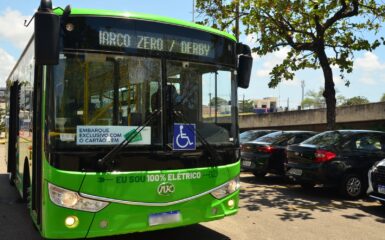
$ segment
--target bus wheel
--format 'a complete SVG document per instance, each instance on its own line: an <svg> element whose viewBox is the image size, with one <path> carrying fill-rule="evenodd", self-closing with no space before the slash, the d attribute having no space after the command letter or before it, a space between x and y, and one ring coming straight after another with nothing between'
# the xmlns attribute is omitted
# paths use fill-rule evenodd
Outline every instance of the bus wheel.
<svg viewBox="0 0 385 240"><path fill-rule="evenodd" d="M15 181L13 180L15 180L15 176L13 172L10 172L8 173L9 183L12 187L13 186L15 185Z"/></svg>
<svg viewBox="0 0 385 240"><path fill-rule="evenodd" d="M26 159L24 163L23 180L23 199L22 197L23 202L27 203L28 201L29 195L30 179L29 172L28 159Z"/></svg>

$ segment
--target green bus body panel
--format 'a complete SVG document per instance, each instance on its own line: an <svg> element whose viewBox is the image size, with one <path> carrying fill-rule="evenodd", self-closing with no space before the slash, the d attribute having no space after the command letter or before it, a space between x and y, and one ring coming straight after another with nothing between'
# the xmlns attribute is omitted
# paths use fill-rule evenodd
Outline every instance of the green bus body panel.
<svg viewBox="0 0 385 240"><path fill-rule="evenodd" d="M191 197L210 190L236 177L239 173L239 161L237 163L225 166L221 166L209 168L201 168L181 170L153 171L146 172L106 173L99 174L93 173L87 173L80 192L96 196L136 202L155 202L160 203L171 202ZM157 189L159 185L166 182L171 183L175 186L175 190L173 194L169 196L162 196L157 193ZM183 179L190 174L195 174L201 177L197 179ZM139 194L144 192L147 194Z"/></svg>
<svg viewBox="0 0 385 240"><path fill-rule="evenodd" d="M74 191L79 191L79 189L84 178L85 172L66 171L55 168L48 163L47 160L44 160L44 170L43 175L44 173L44 179L55 185Z"/></svg>
<svg viewBox="0 0 385 240"><path fill-rule="evenodd" d="M75 8L71 10L71 15L89 15L107 17L120 17L130 19L135 19L142 20L159 22L167 24L172 24L195 29L208 32L214 34L222 36L230 39L236 41L236 38L232 35L226 32L222 31L216 29L201 25L190 22L172 18L161 16L149 14L129 12L123 11L103 10L93 9L77 9ZM63 15L63 11L60 9L56 9L54 12L59 15Z"/></svg>
<svg viewBox="0 0 385 240"><path fill-rule="evenodd" d="M234 214L238 211L239 190L222 199L216 199L208 193L204 195L188 201L166 206L142 206L117 203L111 203L99 212L95 213L69 209L57 206L50 201L48 190L48 181L58 186L76 191L101 197L106 197L120 200L139 201L151 203L161 203L179 200L205 192L222 184L239 175L240 163L212 168L200 168L188 170L174 171L123 172L117 173L87 173L63 171L54 168L44 161L45 176L43 197L43 226L42 235L47 238L77 238L107 236L169 228L219 219ZM175 192L169 196L159 196L156 189L162 182L129 182L130 177L137 176L131 179L140 179L161 174L175 177L177 173L184 173L187 172L201 172L201 179L179 180L166 181L175 185ZM153 226L149 226L149 215L161 213L179 210L182 220L176 223ZM65 228L64 221L67 216L77 216L80 224L75 228ZM231 208L226 205L231 198L236 204ZM100 227L101 221L107 221L108 225L105 229ZM128 182L119 182L126 177Z"/></svg>

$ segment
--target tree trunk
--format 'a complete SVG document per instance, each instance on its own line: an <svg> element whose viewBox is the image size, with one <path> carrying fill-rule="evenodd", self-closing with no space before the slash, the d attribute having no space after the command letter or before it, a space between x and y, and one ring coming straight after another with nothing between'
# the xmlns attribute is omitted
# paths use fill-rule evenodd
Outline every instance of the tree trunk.
<svg viewBox="0 0 385 240"><path fill-rule="evenodd" d="M323 95L325 99L327 111L326 113L327 125L327 130L334 130L335 128L336 116L336 103L335 90L334 86L335 86L333 79L333 73L329 62L325 52L325 48L321 46L321 48L317 50L318 57L323 71L324 77L324 90Z"/></svg>

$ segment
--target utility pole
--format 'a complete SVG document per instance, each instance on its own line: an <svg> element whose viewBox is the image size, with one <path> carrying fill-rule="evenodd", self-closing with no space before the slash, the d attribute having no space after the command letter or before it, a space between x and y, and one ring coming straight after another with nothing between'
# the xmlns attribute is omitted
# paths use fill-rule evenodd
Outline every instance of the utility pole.
<svg viewBox="0 0 385 240"><path fill-rule="evenodd" d="M289 101L290 101L288 97L287 99L287 109L289 112Z"/></svg>
<svg viewBox="0 0 385 240"><path fill-rule="evenodd" d="M239 29L239 15L240 5L238 1L236 4L236 18L235 33L237 42L239 42L239 34L240 36Z"/></svg>
<svg viewBox="0 0 385 240"><path fill-rule="evenodd" d="M242 111L244 114L245 110L245 94L243 94L243 102Z"/></svg>
<svg viewBox="0 0 385 240"><path fill-rule="evenodd" d="M303 79L301 82L302 93L301 102L301 109L303 109L304 94L305 82Z"/></svg>
<svg viewBox="0 0 385 240"><path fill-rule="evenodd" d="M211 93L209 93L209 117L211 117Z"/></svg>
<svg viewBox="0 0 385 240"><path fill-rule="evenodd" d="M192 3L192 22L195 22L195 0L193 0Z"/></svg>

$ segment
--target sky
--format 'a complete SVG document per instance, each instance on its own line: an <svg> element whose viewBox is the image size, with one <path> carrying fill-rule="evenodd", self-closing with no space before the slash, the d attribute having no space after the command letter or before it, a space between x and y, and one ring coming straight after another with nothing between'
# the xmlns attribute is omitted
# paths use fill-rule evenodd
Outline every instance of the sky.
<svg viewBox="0 0 385 240"><path fill-rule="evenodd" d="M282 61L288 49L286 48L262 57L253 54L254 60L250 86L248 89L239 89L239 99L257 99L267 97L276 97L278 100L278 106L287 107L294 110L300 104L302 96L301 80L305 82L304 93L310 90L317 91L322 87L324 82L322 70L306 70L297 72L294 81L283 81L279 86L274 89L268 88L269 77L269 73L274 66ZM0 86L5 86L5 81L24 48L32 33L32 24L29 28L24 27L24 20L29 20L39 5L40 0L0 0ZM346 87L343 80L339 79L339 73L338 69L333 69L334 73L334 79L338 93L348 98L356 96L363 96L367 98L372 102L377 102L385 92L385 47L381 47L373 52L355 52L354 72L346 76L350 81L350 86ZM192 21L192 0L169 0L165 1L153 0L139 0L141 1L127 0L92 1L90 0L73 1L65 0L53 0L54 7L59 6L63 8L69 4L74 8L88 8L130 11L161 15L189 21ZM252 43L251 38L242 35L241 40L246 43ZM385 37L385 30L381 32Z"/></svg>

